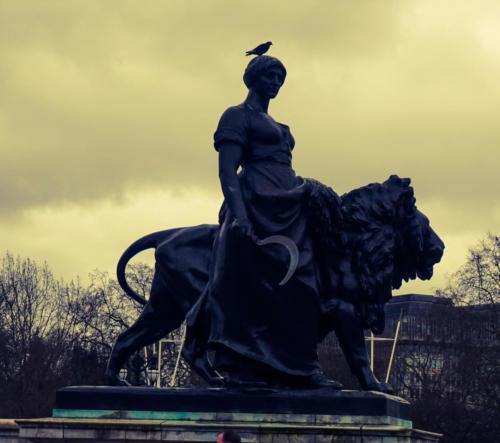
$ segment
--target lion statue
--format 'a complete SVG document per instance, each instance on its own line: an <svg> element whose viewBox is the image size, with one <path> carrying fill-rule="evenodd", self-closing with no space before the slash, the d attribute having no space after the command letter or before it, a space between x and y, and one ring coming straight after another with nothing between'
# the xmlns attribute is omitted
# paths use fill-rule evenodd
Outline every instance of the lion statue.
<svg viewBox="0 0 500 443"><path fill-rule="evenodd" d="M306 179L311 226L320 258L320 272L324 293L330 295L322 300L319 341L334 330L350 368L364 390L391 392L390 386L377 380L370 367L364 339L364 330L371 329L376 335L384 331L384 305L391 297L392 290L400 287L403 281L418 278L425 280L432 278L434 265L440 261L445 245L431 227L428 218L418 210L410 180L393 175L383 183L374 183L351 191L340 197L330 188L315 180ZM120 369L134 352L162 338L181 325L207 285L212 247L220 226L204 224L192 227L170 229L146 235L129 246L120 259L117 266L118 283L129 296L145 306L141 315L131 327L119 335L113 347L106 371L106 382L110 385L123 385L127 383L119 377ZM130 287L125 276L125 267L132 257L147 248L155 248L155 272L149 297L147 301Z"/></svg>

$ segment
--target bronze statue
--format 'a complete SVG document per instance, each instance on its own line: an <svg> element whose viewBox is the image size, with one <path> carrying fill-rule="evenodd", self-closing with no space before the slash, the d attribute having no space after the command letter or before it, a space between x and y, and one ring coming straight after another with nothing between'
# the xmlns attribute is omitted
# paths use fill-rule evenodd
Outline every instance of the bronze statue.
<svg viewBox="0 0 500 443"><path fill-rule="evenodd" d="M372 184L352 191L340 197L330 188L317 181L297 176L290 163L295 141L288 126L273 119L268 113L269 101L276 97L286 78L286 68L277 58L263 55L252 59L246 68L243 79L250 92L243 103L229 108L223 113L214 136L214 145L219 157L219 175L225 199L219 215L219 224L172 229L151 234L136 241L123 254L118 264L118 280L125 292L146 306L136 323L118 337L110 357L106 374L108 385L124 385L118 375L120 368L134 351L158 340L187 320L187 332L183 355L193 368L210 384L243 387L309 388L326 387L340 390L341 384L324 376L318 362L316 346L330 331L335 331L350 367L363 389L391 392L391 387L378 381L370 368L364 341L364 328L380 334L384 327L384 304L390 299L392 289L399 288L403 280L431 278L434 264L440 261L445 246L430 226L428 220L416 207L410 180L392 176L382 184ZM150 297L147 302L130 288L125 278L125 265L137 252L155 247L156 269Z"/></svg>

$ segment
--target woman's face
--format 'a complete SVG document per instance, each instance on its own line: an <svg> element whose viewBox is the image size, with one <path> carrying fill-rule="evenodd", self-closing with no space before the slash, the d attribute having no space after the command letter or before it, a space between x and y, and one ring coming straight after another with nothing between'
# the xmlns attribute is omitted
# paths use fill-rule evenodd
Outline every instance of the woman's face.
<svg viewBox="0 0 500 443"><path fill-rule="evenodd" d="M254 83L253 88L259 95L271 99L276 97L280 89L284 82L284 75L282 70L278 67L271 67L265 71L257 77Z"/></svg>

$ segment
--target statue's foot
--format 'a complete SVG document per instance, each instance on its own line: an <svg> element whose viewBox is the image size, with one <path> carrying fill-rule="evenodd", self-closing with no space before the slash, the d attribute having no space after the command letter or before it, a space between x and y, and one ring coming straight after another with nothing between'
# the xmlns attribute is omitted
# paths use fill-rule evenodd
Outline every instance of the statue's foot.
<svg viewBox="0 0 500 443"><path fill-rule="evenodd" d="M131 386L129 382L124 379L121 378L118 374L106 373L105 376L105 384L108 386L122 386L124 387Z"/></svg>
<svg viewBox="0 0 500 443"><path fill-rule="evenodd" d="M200 366L196 367L195 366L191 366L195 373L199 376L211 387L225 387L226 385L224 378L215 373Z"/></svg>
<svg viewBox="0 0 500 443"><path fill-rule="evenodd" d="M393 394L394 392L393 388L389 384L381 382L376 378L373 372L369 366L363 366L357 370L356 374L359 382L362 389L368 391L374 391L381 392L389 394Z"/></svg>
<svg viewBox="0 0 500 443"><path fill-rule="evenodd" d="M320 372L312 375L308 377L304 378L302 385L300 387L304 389L318 389L327 388L336 390L340 390L344 387L341 383L329 378L324 374Z"/></svg>
<svg viewBox="0 0 500 443"><path fill-rule="evenodd" d="M206 358L200 357L189 361L192 370L199 376L208 384L213 387L221 387L225 386L225 381L213 368L209 362Z"/></svg>

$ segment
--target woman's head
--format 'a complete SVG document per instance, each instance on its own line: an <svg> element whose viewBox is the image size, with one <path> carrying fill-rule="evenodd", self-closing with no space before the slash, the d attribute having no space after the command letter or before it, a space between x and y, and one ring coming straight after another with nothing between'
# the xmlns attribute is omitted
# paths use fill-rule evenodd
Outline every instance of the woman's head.
<svg viewBox="0 0 500 443"><path fill-rule="evenodd" d="M232 431L226 431L218 434L217 439L217 443L241 443L241 437L236 433Z"/></svg>
<svg viewBox="0 0 500 443"><path fill-rule="evenodd" d="M264 55L262 56L258 56L252 59L247 66L244 73L243 78L245 85L251 90L256 90L259 94L273 98L278 94L280 88L284 82L287 74L286 69L282 62L276 58Z"/></svg>

